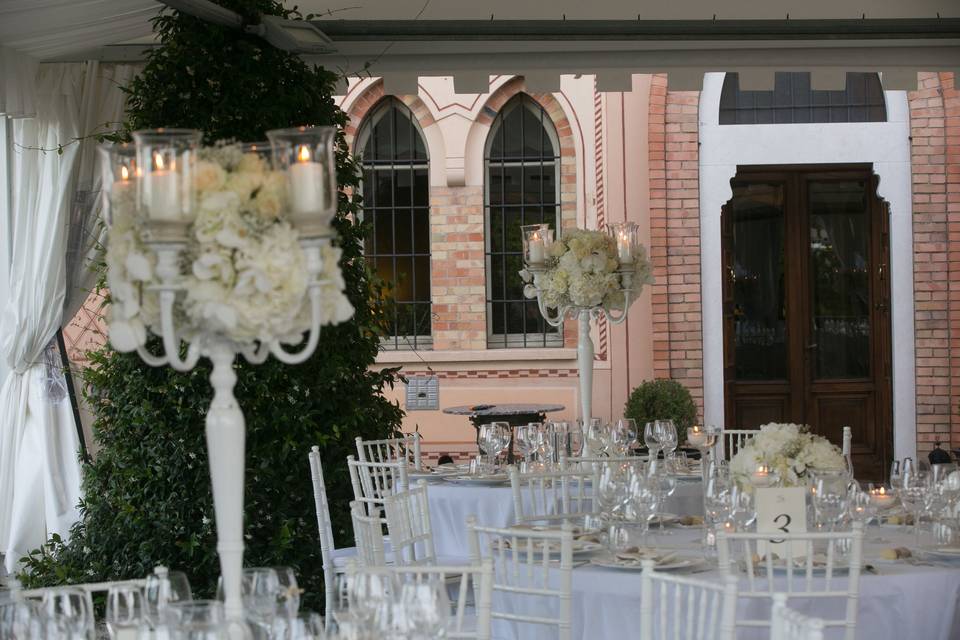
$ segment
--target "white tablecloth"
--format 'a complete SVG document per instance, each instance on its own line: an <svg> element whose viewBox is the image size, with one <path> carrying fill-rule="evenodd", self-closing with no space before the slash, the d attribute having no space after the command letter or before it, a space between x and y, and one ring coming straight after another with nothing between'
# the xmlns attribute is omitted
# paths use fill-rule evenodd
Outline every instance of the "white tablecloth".
<svg viewBox="0 0 960 640"><path fill-rule="evenodd" d="M444 482L436 482L429 485L428 491L431 521L437 555L441 557L466 557L470 554L465 522L468 516L476 516L478 523L485 526L504 527L514 524L514 505L510 486L475 486L461 485ZM663 512L684 515L703 515L702 483L698 480L680 480L674 493L664 505Z"/></svg>
<svg viewBox="0 0 960 640"><path fill-rule="evenodd" d="M905 532L884 527L884 538L891 541L883 544L869 543L876 534L876 526L867 531L864 562L876 566L877 574L865 573L861 577L857 633L857 640L960 640L960 563L950 567L909 565L903 562L885 562L879 559L879 552L883 547L900 546L912 547L913 538ZM640 573L586 565L575 568L573 575L573 638L620 640L638 626L640 601ZM789 606L811 615L834 619L842 617L842 601L831 602L792 599ZM690 530L681 530L669 538L653 536L656 546L683 546L695 555L700 533ZM738 608L738 617L757 619L762 601L741 599ZM697 579L712 581L721 577L718 570L694 574ZM523 640L532 640L537 634L530 634L526 628L522 634ZM739 629L738 638L752 638L745 629ZM497 637L512 637L510 633L500 629ZM835 638L839 632L831 631L825 637ZM740 586L746 587L745 577Z"/></svg>

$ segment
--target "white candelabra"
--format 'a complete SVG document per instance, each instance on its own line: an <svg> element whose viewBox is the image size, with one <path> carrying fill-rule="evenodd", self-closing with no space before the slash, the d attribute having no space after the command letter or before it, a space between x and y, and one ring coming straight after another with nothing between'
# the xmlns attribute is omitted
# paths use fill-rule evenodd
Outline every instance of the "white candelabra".
<svg viewBox="0 0 960 640"><path fill-rule="evenodd" d="M193 326L187 337L177 325L183 315L179 301L188 289L184 257L195 212L193 208L196 155L199 132L165 129L134 133L136 145L115 145L104 148L105 190L112 192L107 205L127 189L136 194L135 209L144 226L144 243L156 256L155 281L144 288L157 296L160 323L150 327L162 340L164 355L153 355L141 343L135 350L148 366L170 366L181 373L193 369L201 357L209 358L213 366L210 380L214 393L205 424L226 615L234 621L244 618L241 590L243 558L243 517L245 438L245 418L233 393L237 378L233 365L238 354L252 364L261 364L271 355L285 364L299 364L311 357L317 345L324 316L323 288L330 284L323 276L323 248L331 242L330 221L336 211L337 193L334 156L335 131L331 126L270 131L271 144L247 145L245 151L263 155L263 150L272 151L272 166L285 176L289 222L298 230L308 276L303 304L310 303L310 324L305 343L296 352L288 352L277 339L262 341L236 340L227 331ZM181 344L189 339L189 344L182 356ZM110 208L106 221L111 225Z"/></svg>
<svg viewBox="0 0 960 640"><path fill-rule="evenodd" d="M585 430L592 416L593 365L595 350L591 333L591 319L605 317L610 324L619 325L625 321L631 304L639 293L645 280L636 281L637 263L645 258L637 240L637 226L633 223L619 223L610 227L609 231L615 241L619 267L615 272L619 279L621 292L624 298L622 310L611 309L604 305L582 306L571 303L552 307L545 302L542 281L544 275L554 267L548 266L547 254L553 242L552 231L545 225L532 225L524 228L524 258L525 268L532 276L532 283L528 286L536 295L540 313L551 327L562 327L566 320L576 318L578 322L578 343L577 354L580 389L580 414ZM584 455L590 454L585 450Z"/></svg>

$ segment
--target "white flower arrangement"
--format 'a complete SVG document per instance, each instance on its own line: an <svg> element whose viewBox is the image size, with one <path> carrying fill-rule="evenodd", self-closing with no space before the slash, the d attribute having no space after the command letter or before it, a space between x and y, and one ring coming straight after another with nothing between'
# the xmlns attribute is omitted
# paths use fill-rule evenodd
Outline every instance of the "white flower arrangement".
<svg viewBox="0 0 960 640"><path fill-rule="evenodd" d="M223 144L200 149L194 170L197 204L191 239L184 252L184 294L179 298L177 326L187 341L206 331L216 331L239 343L280 341L289 344L299 343L311 323L305 255L298 242L298 232L285 219L286 182L282 173L271 169L258 154L244 153L235 145ZM156 273L156 256L141 238L132 189L115 189L111 195L112 225L106 253L108 287L112 301L108 317L111 344L119 351L132 351L146 343L147 330L161 336L158 293L150 287L160 283ZM341 249L327 245L322 248L322 325L349 320L354 310L343 291L345 285L339 266Z"/></svg>
<svg viewBox="0 0 960 640"><path fill-rule="evenodd" d="M775 475L783 486L796 486L804 484L808 473L812 471L844 470L845 463L841 450L823 437L810 433L807 426L789 423L770 423L761 426L759 431L743 445L730 461L730 473L741 486L749 486L752 474L761 466L766 466L771 474Z"/></svg>
<svg viewBox="0 0 960 640"><path fill-rule="evenodd" d="M614 238L601 231L572 229L564 231L562 236L550 245L546 252L545 270L537 274L536 286L540 289L539 294L545 306L551 308L577 307L582 308L604 307L609 310L625 310L627 303L620 271L622 267ZM630 302L636 299L644 285L653 282L644 247L639 246L631 265L634 269L631 282L632 294ZM524 282L533 285L534 274L525 268L519 273ZM535 286L527 286L524 294L529 298L538 297Z"/></svg>

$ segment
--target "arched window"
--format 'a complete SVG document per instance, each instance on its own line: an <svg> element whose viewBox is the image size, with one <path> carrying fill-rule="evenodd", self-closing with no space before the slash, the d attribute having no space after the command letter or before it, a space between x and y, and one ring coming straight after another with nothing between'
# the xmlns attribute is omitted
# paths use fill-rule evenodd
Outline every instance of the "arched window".
<svg viewBox="0 0 960 640"><path fill-rule="evenodd" d="M363 208L363 219L372 225L372 231L365 242L365 256L377 273L390 287L391 303L388 307L390 318L390 336L383 341L386 349L420 349L432 347L431 328L430 253L428 157L422 133L410 109L393 97L384 100L369 113L358 131L356 149L361 153Z"/></svg>
<svg viewBox="0 0 960 640"><path fill-rule="evenodd" d="M877 73L847 73L845 90L812 90L809 72L776 72L775 77L775 88L771 91L745 91L739 89L739 77L737 73L726 73L724 80L720 102L719 124L778 124L801 123L879 122L886 121L885 101L881 82Z"/></svg>
<svg viewBox="0 0 960 640"><path fill-rule="evenodd" d="M559 144L554 126L544 109L529 96L521 94L508 102L497 115L490 129L485 152L485 222L488 348L520 347L562 347L562 332L546 324L539 311L536 300L528 300L523 293L524 286L518 273L522 268L521 225L547 223L559 230Z"/></svg>

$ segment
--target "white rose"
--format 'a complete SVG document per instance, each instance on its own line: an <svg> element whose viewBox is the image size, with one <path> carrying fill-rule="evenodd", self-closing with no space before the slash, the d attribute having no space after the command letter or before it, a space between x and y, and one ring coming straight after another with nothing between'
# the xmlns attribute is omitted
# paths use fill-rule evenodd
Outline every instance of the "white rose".
<svg viewBox="0 0 960 640"><path fill-rule="evenodd" d="M198 160L195 166L195 188L202 193L220 190L224 186L226 179L226 173L222 167L216 163L202 160Z"/></svg>
<svg viewBox="0 0 960 640"><path fill-rule="evenodd" d="M124 320L120 319L111 319L109 323L109 338L110 342L116 350L124 353L135 351L139 346L146 344L146 330L143 324L139 320L135 319Z"/></svg>

